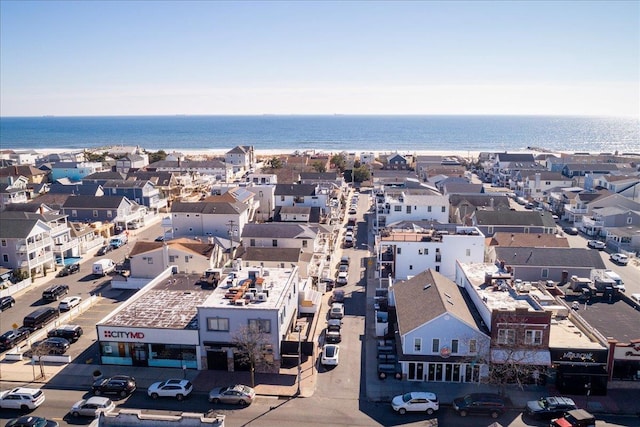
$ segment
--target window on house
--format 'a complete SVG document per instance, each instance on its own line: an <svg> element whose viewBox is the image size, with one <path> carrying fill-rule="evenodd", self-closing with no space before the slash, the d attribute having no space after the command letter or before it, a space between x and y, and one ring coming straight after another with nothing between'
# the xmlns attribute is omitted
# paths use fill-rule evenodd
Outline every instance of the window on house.
<svg viewBox="0 0 640 427"><path fill-rule="evenodd" d="M189 263L190 256L187 255L184 257L185 261L183 262L188 263Z"/></svg>
<svg viewBox="0 0 640 427"><path fill-rule="evenodd" d="M541 345L542 343L542 331L540 330L526 330L525 333L525 344L532 345Z"/></svg>
<svg viewBox="0 0 640 427"><path fill-rule="evenodd" d="M153 264L153 259L154 258L151 257L147 258L148 265L149 264Z"/></svg>
<svg viewBox="0 0 640 427"><path fill-rule="evenodd" d="M549 277L549 269L545 268L544 267L541 271L541 277L546 279L547 278Z"/></svg>
<svg viewBox="0 0 640 427"><path fill-rule="evenodd" d="M303 248L307 248L308 246L308 241L306 240L302 240L302 246Z"/></svg>
<svg viewBox="0 0 640 427"><path fill-rule="evenodd" d="M394 206L394 211L396 212L400 212L401 210L401 206Z"/></svg>
<svg viewBox="0 0 640 427"><path fill-rule="evenodd" d="M469 342L469 352L472 353L476 353L477 351L477 342L475 339L471 339Z"/></svg>
<svg viewBox="0 0 640 427"><path fill-rule="evenodd" d="M229 319L227 318L223 318L216 317L212 318L207 318L207 329L211 331L229 331Z"/></svg>
<svg viewBox="0 0 640 427"><path fill-rule="evenodd" d="M2 239L1 242L1 246L5 247L7 246L7 242L6 239Z"/></svg>
<svg viewBox="0 0 640 427"><path fill-rule="evenodd" d="M498 332L498 344L507 345L511 345L515 344L515 330L511 329L499 329Z"/></svg>
<svg viewBox="0 0 640 427"><path fill-rule="evenodd" d="M285 201L285 197L283 194L281 197L281 201L284 202Z"/></svg>
<svg viewBox="0 0 640 427"><path fill-rule="evenodd" d="M410 214L412 210L411 207L412 206L406 206L406 213L409 214Z"/></svg>
<svg viewBox="0 0 640 427"><path fill-rule="evenodd" d="M109 209L106 213L108 218L112 218L113 214L114 213L110 210Z"/></svg>
<svg viewBox="0 0 640 427"><path fill-rule="evenodd" d="M626 222L628 225L632 224L633 220L633 218L632 217L628 217L626 220Z"/></svg>
<svg viewBox="0 0 640 427"><path fill-rule="evenodd" d="M98 217L98 212L97 210L93 210L93 217Z"/></svg>
<svg viewBox="0 0 640 427"><path fill-rule="evenodd" d="M446 212L446 207L444 206L441 207L441 212L444 213Z"/></svg>
<svg viewBox="0 0 640 427"><path fill-rule="evenodd" d="M427 206L427 212L432 212L432 206Z"/></svg>
<svg viewBox="0 0 640 427"><path fill-rule="evenodd" d="M466 255L468 258L471 254L471 250L470 249L466 249Z"/></svg>
<svg viewBox="0 0 640 427"><path fill-rule="evenodd" d="M438 265L435 266L435 271L438 272L440 272L440 266Z"/></svg>
<svg viewBox="0 0 640 427"><path fill-rule="evenodd" d="M432 341L432 353L438 353L439 351L440 345L439 340L438 338L434 338Z"/></svg>
<svg viewBox="0 0 640 427"><path fill-rule="evenodd" d="M7 263L8 261L8 256L7 254L3 254L3 262Z"/></svg>
<svg viewBox="0 0 640 427"><path fill-rule="evenodd" d="M421 338L414 338L414 352L421 352L421 347L422 349L421 342Z"/></svg>
<svg viewBox="0 0 640 427"><path fill-rule="evenodd" d="M455 339L454 338L451 342L451 353L453 354L457 354L459 350L459 340Z"/></svg>
<svg viewBox="0 0 640 427"><path fill-rule="evenodd" d="M266 333L270 333L270 320L268 319L250 319L249 318L248 323L249 328L257 330L260 332Z"/></svg>
<svg viewBox="0 0 640 427"><path fill-rule="evenodd" d="M256 246L256 242L255 239L250 239L250 245L251 247L255 247Z"/></svg>
<svg viewBox="0 0 640 427"><path fill-rule="evenodd" d="M278 246L278 242L277 239L273 239L272 241L272 245L273 247L277 247Z"/></svg>
<svg viewBox="0 0 640 427"><path fill-rule="evenodd" d="M401 248L397 248L396 252L397 254L401 254Z"/></svg>
<svg viewBox="0 0 640 427"><path fill-rule="evenodd" d="M171 255L169 255L169 262L172 263L176 262L177 258L177 256Z"/></svg>
<svg viewBox="0 0 640 427"><path fill-rule="evenodd" d="M413 266L411 265L409 265L409 270L413 270Z"/></svg>

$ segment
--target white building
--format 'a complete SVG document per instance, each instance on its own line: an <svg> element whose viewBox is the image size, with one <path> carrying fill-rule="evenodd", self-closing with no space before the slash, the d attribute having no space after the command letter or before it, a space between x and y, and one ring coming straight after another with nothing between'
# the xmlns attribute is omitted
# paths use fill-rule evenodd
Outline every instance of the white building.
<svg viewBox="0 0 640 427"><path fill-rule="evenodd" d="M380 277L386 278L390 275L398 280L403 280L418 274L427 269L433 269L451 280L455 279L456 262L484 262L485 237L478 228L474 227L450 225L437 225L424 228L415 223L407 222L382 230L376 237L377 260L379 267Z"/></svg>
<svg viewBox="0 0 640 427"><path fill-rule="evenodd" d="M174 237L187 237L210 236L237 239L241 236L242 230L249 220L249 206L243 203L219 202L195 202L191 203L178 201L173 204L171 208L171 225Z"/></svg>
<svg viewBox="0 0 640 427"><path fill-rule="evenodd" d="M448 223L449 217L449 204L448 197L441 194L435 189L422 188L418 189L405 189L386 189L381 197L377 197L376 211L377 215L377 226L379 229L392 224L402 221L436 221L444 224Z"/></svg>
<svg viewBox="0 0 640 427"><path fill-rule="evenodd" d="M198 308L197 319L200 326L200 337L203 354L207 360L206 369L219 370L236 370L242 368L234 338L241 330L254 327L260 330L267 341L264 349L267 365L256 368L260 371L278 372L281 361L281 345L289 333L294 329L301 297L298 268L294 267L286 269L270 269L259 267L252 267L247 269L237 270L224 277L218 286Z"/></svg>
<svg viewBox="0 0 640 427"><path fill-rule="evenodd" d="M149 278L154 278L170 266L175 267L179 273L190 273L197 274L215 267L220 259L220 248L213 244L199 242L185 237L164 242L138 241L129 254L132 277Z"/></svg>

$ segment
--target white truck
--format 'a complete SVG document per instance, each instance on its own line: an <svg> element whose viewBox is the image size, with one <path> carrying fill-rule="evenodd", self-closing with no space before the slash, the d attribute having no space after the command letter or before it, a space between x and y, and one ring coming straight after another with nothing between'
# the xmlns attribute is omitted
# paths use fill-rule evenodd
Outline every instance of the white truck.
<svg viewBox="0 0 640 427"><path fill-rule="evenodd" d="M615 287L620 291L624 293L626 289L623 281L621 277L615 272L611 270L605 270L604 274L607 278L612 279L615 283Z"/></svg>
<svg viewBox="0 0 640 427"><path fill-rule="evenodd" d="M92 267L92 271L94 275L100 276L104 276L114 271L116 267L116 263L111 259L102 259L95 262Z"/></svg>
<svg viewBox="0 0 640 427"><path fill-rule="evenodd" d="M596 286L599 282L601 284L610 283L617 291L621 292L625 292L626 288L622 279L618 274L611 270L606 270L596 269L591 271L591 278Z"/></svg>

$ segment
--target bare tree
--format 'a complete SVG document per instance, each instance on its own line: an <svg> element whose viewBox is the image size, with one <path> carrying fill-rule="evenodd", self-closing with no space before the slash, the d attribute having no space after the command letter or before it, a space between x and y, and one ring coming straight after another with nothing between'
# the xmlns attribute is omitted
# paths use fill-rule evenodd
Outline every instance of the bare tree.
<svg viewBox="0 0 640 427"><path fill-rule="evenodd" d="M267 333L263 331L260 327L251 325L242 327L233 334L232 341L237 347L240 362L249 365L251 377L251 386L255 388L255 374L256 368L262 366L269 365L273 362L267 356L267 349L270 345L270 341Z"/></svg>
<svg viewBox="0 0 640 427"><path fill-rule="evenodd" d="M44 356L55 354L57 350L56 347L44 341L40 341L33 344L31 348L27 353L35 362L37 362L40 369L40 379L46 379L46 376L44 368Z"/></svg>

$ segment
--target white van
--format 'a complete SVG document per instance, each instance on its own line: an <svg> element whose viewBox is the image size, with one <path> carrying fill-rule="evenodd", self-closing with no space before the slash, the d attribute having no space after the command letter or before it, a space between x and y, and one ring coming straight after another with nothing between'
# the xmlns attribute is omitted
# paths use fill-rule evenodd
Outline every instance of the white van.
<svg viewBox="0 0 640 427"><path fill-rule="evenodd" d="M606 270L605 272L605 276L615 282L615 286L619 291L624 292L626 289L624 283L622 279L618 274L611 270Z"/></svg>
<svg viewBox="0 0 640 427"><path fill-rule="evenodd" d="M104 276L114 271L116 266L115 262L111 259L102 259L97 261L93 264L92 271L94 275L100 276Z"/></svg>

